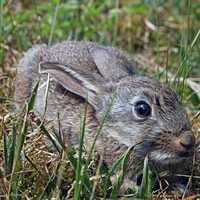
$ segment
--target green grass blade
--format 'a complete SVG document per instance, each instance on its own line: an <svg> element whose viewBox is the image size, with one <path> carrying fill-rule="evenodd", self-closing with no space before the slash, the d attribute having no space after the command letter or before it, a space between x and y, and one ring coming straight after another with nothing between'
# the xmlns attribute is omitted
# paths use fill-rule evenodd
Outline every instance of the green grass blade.
<svg viewBox="0 0 200 200"><path fill-rule="evenodd" d="M112 106L116 97L116 93L114 93L112 99L111 98L111 103L109 104L107 109L103 117L99 127L97 131L97 134L95 136L89 152L88 155L87 162L86 160L86 165L87 167L89 163L92 157L92 156L94 149L97 139L101 133L102 130L104 125L105 125L107 119L112 108Z"/></svg>
<svg viewBox="0 0 200 200"><path fill-rule="evenodd" d="M111 180L111 176L115 174L114 173L122 162L124 155L124 154L122 155L114 162L106 175L106 179L104 187L105 188L104 191L105 191L104 194L104 199L106 199L108 190L112 184Z"/></svg>
<svg viewBox="0 0 200 200"><path fill-rule="evenodd" d="M8 156L9 158L8 153L8 147L9 149L8 144L8 138L6 133L5 130L4 131L2 127L3 136L3 140L4 144L3 142L4 152L4 169L7 176L9 173L9 161Z"/></svg>
<svg viewBox="0 0 200 200"><path fill-rule="evenodd" d="M38 89L39 85L39 82L41 81L38 81L33 89L31 97L28 103L27 113L29 113L32 109L33 111L33 109L35 102Z"/></svg>
<svg viewBox="0 0 200 200"><path fill-rule="evenodd" d="M113 189L111 193L110 198L114 199L115 198L116 198L119 193L121 185L123 184L124 177L126 172L128 168L128 164L127 164L129 157L129 156L131 152L134 148L136 146L131 146L133 147L129 147L127 151L124 153L120 159L120 163L119 161L118 164L121 164L122 168L119 173L118 176L117 180L113 187Z"/></svg>
<svg viewBox="0 0 200 200"><path fill-rule="evenodd" d="M8 191L9 196L13 196L17 197L18 195L18 186L20 174L16 174L17 171L18 173L21 167L21 154L27 132L28 126L27 120L28 122L28 116L29 112L33 109L35 102L36 97L39 84L39 80L33 89L33 92L29 101L26 105L25 108L25 112L23 120L22 125L20 128L20 130L19 134L16 139L16 146L15 150L14 159L12 167L11 175L10 179L10 183Z"/></svg>
<svg viewBox="0 0 200 200"><path fill-rule="evenodd" d="M97 134L95 136L92 144L89 151L85 165L84 171L83 174L84 185L88 192L92 192L91 189L91 185L89 179L89 177L86 170L87 170L89 164L91 160L94 149L97 139L101 133L102 130L104 125L105 125L107 119L111 110L113 104L116 97L116 96L115 92L111 100L111 102L108 106L108 107L103 117L99 127L97 131ZM101 168L100 170L102 171L102 167L99 168ZM109 181L108 181L109 183L111 182ZM94 186L93 187L94 189Z"/></svg>
<svg viewBox="0 0 200 200"><path fill-rule="evenodd" d="M21 131L17 138L16 146L15 157L12 168L11 178L10 179L9 192L8 192L10 196L17 196L17 190L19 178L19 174L15 174L20 170L21 162L21 153L25 138L25 137L27 130L27 125L28 107L28 103L26 107L26 112L23 121L23 123Z"/></svg>
<svg viewBox="0 0 200 200"><path fill-rule="evenodd" d="M75 157L76 152L74 148L70 147L66 147L65 152L65 153L67 156L67 158L70 162L74 170L76 171L77 167L77 159L79 159ZM91 193L91 184L89 178L89 176L86 170L86 168L84 172L81 176L82 176L83 184L84 188L87 193Z"/></svg>
<svg viewBox="0 0 200 200"><path fill-rule="evenodd" d="M147 199L151 198L152 194L152 172L151 172L149 167L148 164L148 158L146 155L144 162L143 174L142 181L141 185L138 192L138 198L143 199Z"/></svg>
<svg viewBox="0 0 200 200"><path fill-rule="evenodd" d="M76 170L75 187L74 193L73 200L79 200L80 196L80 193L82 184L82 180L81 173L83 169L82 162L83 147L84 141L85 128L86 122L86 117L88 105L88 103L86 103L83 115L81 115L80 132L80 137L79 150L78 154L79 152L77 163Z"/></svg>
<svg viewBox="0 0 200 200"><path fill-rule="evenodd" d="M10 174L12 170L14 159L15 152L16 146L17 131L15 126L13 126L12 137L12 141L11 145L9 149L9 158L8 163L9 171L8 173Z"/></svg>
<svg viewBox="0 0 200 200"><path fill-rule="evenodd" d="M56 150L60 153L61 151L61 147L60 149L59 143L56 142L55 138L53 138L53 137L48 131L41 120L40 120L38 117L36 122L41 131L45 134L52 143Z"/></svg>
<svg viewBox="0 0 200 200"><path fill-rule="evenodd" d="M54 15L52 18L51 30L49 38L48 45L51 45L53 38L53 36L56 24L56 21L59 9L60 4L60 0L56 0L56 5Z"/></svg>
<svg viewBox="0 0 200 200"><path fill-rule="evenodd" d="M148 177L147 182L148 182L147 189L147 196L150 196L151 197L153 190L153 174L151 170L149 169L148 173Z"/></svg>

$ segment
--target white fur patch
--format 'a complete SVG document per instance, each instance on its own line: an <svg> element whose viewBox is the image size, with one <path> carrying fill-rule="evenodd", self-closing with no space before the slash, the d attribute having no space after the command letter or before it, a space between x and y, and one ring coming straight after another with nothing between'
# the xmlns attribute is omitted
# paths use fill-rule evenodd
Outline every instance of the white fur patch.
<svg viewBox="0 0 200 200"><path fill-rule="evenodd" d="M166 161L173 160L174 159L174 155L170 153L162 152L158 150L159 151L154 151L150 153L150 157L152 160L159 161Z"/></svg>

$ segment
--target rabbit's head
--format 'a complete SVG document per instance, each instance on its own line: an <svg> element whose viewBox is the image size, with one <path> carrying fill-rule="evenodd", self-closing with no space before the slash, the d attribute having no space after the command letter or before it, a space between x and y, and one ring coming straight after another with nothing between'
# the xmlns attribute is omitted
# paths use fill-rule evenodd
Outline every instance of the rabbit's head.
<svg viewBox="0 0 200 200"><path fill-rule="evenodd" d="M175 163L192 156L195 141L186 112L180 103L175 92L157 81L144 77L134 75L128 68L129 63L117 62L117 58L112 58L115 62L110 62L107 58L111 58L111 56L104 56L104 49L100 51L101 58L98 52L92 54L98 72L89 72L84 68L79 70L74 70L72 66L58 63L44 62L40 63L40 73L49 73L64 87L78 96L88 101L95 111L97 120L100 122L111 104L111 110L104 126L103 133L115 139L123 145L130 146L135 146L135 152L138 156L145 157L148 153L150 160L163 164ZM120 69L115 74L113 69ZM117 65L117 67L108 64ZM117 64L122 63L122 65Z"/></svg>
<svg viewBox="0 0 200 200"><path fill-rule="evenodd" d="M195 140L191 130L190 123L183 105L181 105L175 92L171 89L162 84L157 81L149 79L145 77L136 77L132 76L130 77L126 77L120 80L113 88L116 94L109 117L106 124L106 131L120 142L129 146L137 144L135 147L135 152L143 157L148 154L150 159L155 162L163 164L175 163L192 156L193 154ZM107 92L103 97L100 102L102 102L102 107L98 110L97 115L101 116L105 111L106 106L111 98L111 93Z"/></svg>

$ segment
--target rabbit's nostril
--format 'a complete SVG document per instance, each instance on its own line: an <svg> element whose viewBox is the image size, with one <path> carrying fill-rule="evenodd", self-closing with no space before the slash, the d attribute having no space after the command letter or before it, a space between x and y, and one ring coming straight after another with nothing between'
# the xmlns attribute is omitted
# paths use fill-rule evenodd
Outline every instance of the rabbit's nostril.
<svg viewBox="0 0 200 200"><path fill-rule="evenodd" d="M184 135L180 138L180 142L179 140L181 146L186 150L188 150L192 149L195 143L195 139L193 135Z"/></svg>

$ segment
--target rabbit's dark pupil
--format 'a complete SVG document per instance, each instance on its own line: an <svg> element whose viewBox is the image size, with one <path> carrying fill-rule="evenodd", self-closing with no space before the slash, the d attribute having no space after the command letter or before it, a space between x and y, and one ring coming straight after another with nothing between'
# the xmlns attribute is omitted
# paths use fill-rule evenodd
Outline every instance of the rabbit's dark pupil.
<svg viewBox="0 0 200 200"><path fill-rule="evenodd" d="M144 101L138 101L135 105L135 110L136 114L140 116L141 117L148 117L151 113L151 107Z"/></svg>

